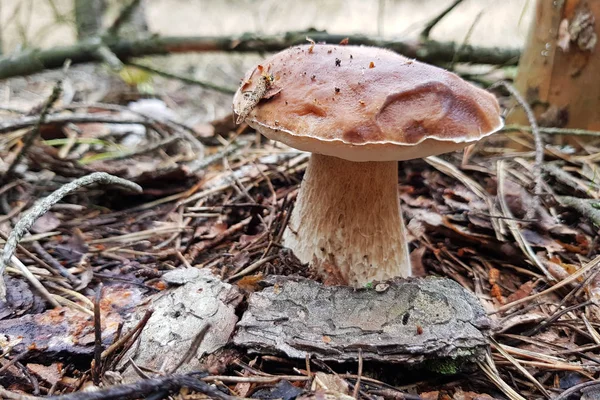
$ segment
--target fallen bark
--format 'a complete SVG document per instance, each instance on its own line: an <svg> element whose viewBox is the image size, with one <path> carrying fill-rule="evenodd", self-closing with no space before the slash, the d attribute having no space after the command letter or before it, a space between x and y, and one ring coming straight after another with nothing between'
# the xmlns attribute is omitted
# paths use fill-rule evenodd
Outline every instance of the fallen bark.
<svg viewBox="0 0 600 400"><path fill-rule="evenodd" d="M361 350L363 359L408 364L419 364L428 360L451 358L465 358L476 359L484 353L487 347L486 331L490 329L490 322L478 300L454 281L436 278L400 280L389 284L389 287L378 285L371 290L337 286L324 286L308 279L277 277L268 282L271 286L250 296L247 309L238 325L234 343L247 348L252 352L278 354L282 353L290 357L303 359L310 354L321 360L340 361L356 361Z"/></svg>
<svg viewBox="0 0 600 400"><path fill-rule="evenodd" d="M11 349L13 355L26 353L25 359L30 362L48 363L57 357L68 362L82 356L87 357L93 357L95 337L93 315L91 311L81 308L81 310L64 307L48 310L42 313L35 313L39 308L37 304L40 300L35 294L30 294L35 297L31 299L16 298L19 287L9 289L8 303L0 302L0 312L11 311L13 315L20 313L17 307L33 303L28 310L31 314L22 315L16 318L0 320L0 334L3 340L2 346L7 349ZM113 342L120 323L131 313L141 300L141 290L135 287L120 287L115 286L104 288L104 300L113 306L101 310L102 345L108 346ZM9 282L13 284L17 282L21 287L25 284L12 278ZM24 288L21 297L27 297L27 293Z"/></svg>
<svg viewBox="0 0 600 400"><path fill-rule="evenodd" d="M316 41L337 44L347 37L352 45L365 45L389 48L408 57L431 63L456 62L464 62L480 64L509 65L516 65L520 55L520 49L488 48L422 39L406 40L392 40L361 35L342 35L317 31L291 32L277 35L263 36L248 34L237 37L172 36L168 37L153 36L146 38L129 40L122 38L108 37L100 41L83 41L70 46L57 47L44 50L34 49L0 58L0 79L16 76L22 76L61 67L68 58L73 64L100 61L98 50L101 46L105 46L122 60L142 56L192 52L275 52L297 44L306 43L307 36Z"/></svg>
<svg viewBox="0 0 600 400"><path fill-rule="evenodd" d="M227 344L238 320L235 311L242 299L240 292L233 286L223 282L206 269L189 268L185 269L179 268L164 274L162 279L172 287L149 298L148 305L154 312L141 335L139 341L128 353L123 362L122 375L125 382L132 382L140 379L134 368L131 368L131 359L138 366L170 374L177 372L182 373L191 372L202 368L202 356L214 353ZM147 307L140 307L125 326L134 325L141 318Z"/></svg>

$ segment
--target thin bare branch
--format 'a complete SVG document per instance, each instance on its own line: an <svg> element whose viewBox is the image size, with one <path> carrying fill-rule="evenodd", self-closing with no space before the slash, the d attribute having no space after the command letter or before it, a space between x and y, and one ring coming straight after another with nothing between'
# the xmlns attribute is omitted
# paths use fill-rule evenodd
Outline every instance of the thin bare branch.
<svg viewBox="0 0 600 400"><path fill-rule="evenodd" d="M32 130L25 135L21 149L15 157L0 181L0 183L6 182L13 174L16 167L39 135L41 126L43 126L51 109L58 99L62 91L62 80L58 80L55 85L50 96L44 104L39 116L36 116L37 120Z"/></svg>
<svg viewBox="0 0 600 400"><path fill-rule="evenodd" d="M426 24L424 28L420 34L420 37L424 40L428 40L430 35L431 30L446 16L460 4L464 1L462 0L456 0L443 10Z"/></svg>
<svg viewBox="0 0 600 400"><path fill-rule="evenodd" d="M85 186L99 183L102 184L120 186L135 192L142 192L142 188L138 185L134 183L118 177L106 173L98 172L80 178L69 183L63 186L45 198L38 201L25 213L10 233L3 250L2 258L0 258L0 300L6 300L6 289L2 277L5 267L11 263L17 245L20 240L31 227L37 219L47 212L50 208L64 197L73 191ZM22 269L22 263L17 263L17 267L26 274L27 268Z"/></svg>
<svg viewBox="0 0 600 400"><path fill-rule="evenodd" d="M527 116L531 128L531 132L534 138L535 146L535 161L533 171L533 178L535 183L534 190L533 203L527 212L527 219L533 218L539 205L539 197L542 191L543 182L541 178L542 172L542 167L544 160L544 145L538 126L536 118L530 106L515 87L511 84L505 81L499 81L490 87L493 88L500 86L504 86L524 110Z"/></svg>

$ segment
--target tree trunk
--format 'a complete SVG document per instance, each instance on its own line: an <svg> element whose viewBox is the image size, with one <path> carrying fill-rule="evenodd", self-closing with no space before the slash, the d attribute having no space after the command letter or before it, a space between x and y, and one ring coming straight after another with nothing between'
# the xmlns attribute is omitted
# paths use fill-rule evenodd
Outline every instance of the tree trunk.
<svg viewBox="0 0 600 400"><path fill-rule="evenodd" d="M515 86L525 97L534 110L541 126L546 126L600 130L600 73L600 57L598 53L597 38L600 33L600 0L566 0L560 1L538 0L533 21L528 36L527 43L520 59ZM507 118L509 123L519 123L526 124L527 120L522 110L515 108Z"/></svg>
<svg viewBox="0 0 600 400"><path fill-rule="evenodd" d="M105 7L105 0L74 0L74 10L78 39L80 40L96 36L99 34L102 28L102 18Z"/></svg>

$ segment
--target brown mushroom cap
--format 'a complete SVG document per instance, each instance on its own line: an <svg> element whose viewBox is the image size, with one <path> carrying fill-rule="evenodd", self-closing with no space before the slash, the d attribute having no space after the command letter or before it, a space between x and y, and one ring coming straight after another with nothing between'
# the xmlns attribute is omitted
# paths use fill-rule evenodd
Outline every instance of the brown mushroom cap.
<svg viewBox="0 0 600 400"><path fill-rule="evenodd" d="M274 55L248 74L234 98L234 112L243 116L248 124L266 136L301 150L338 157L353 161L387 161L412 159L457 150L500 129L503 124L498 103L493 95L474 86L448 71L409 59L391 51L372 47L325 45L318 44L292 47ZM266 82L266 91L256 87Z"/></svg>

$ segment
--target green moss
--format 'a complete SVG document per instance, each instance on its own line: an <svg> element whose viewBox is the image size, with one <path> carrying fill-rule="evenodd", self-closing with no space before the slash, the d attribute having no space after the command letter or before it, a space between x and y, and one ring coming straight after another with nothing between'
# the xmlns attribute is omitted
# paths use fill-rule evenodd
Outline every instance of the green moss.
<svg viewBox="0 0 600 400"><path fill-rule="evenodd" d="M453 358L447 358L435 360L430 360L425 362L423 366L427 370L438 373L444 375L453 375L458 373L465 362L465 358L461 357L455 359Z"/></svg>

